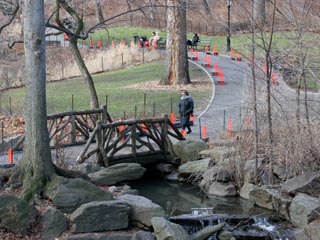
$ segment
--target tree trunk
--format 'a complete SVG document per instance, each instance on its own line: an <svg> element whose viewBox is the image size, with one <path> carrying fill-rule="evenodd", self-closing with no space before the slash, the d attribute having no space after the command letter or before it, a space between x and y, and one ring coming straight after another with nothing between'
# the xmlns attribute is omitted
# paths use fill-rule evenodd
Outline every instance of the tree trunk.
<svg viewBox="0 0 320 240"><path fill-rule="evenodd" d="M46 184L55 174L54 166L52 161L47 126L46 97L46 66L45 45L46 47L45 35L44 2L37 0L26 0L24 3L24 40L25 62L26 96L25 113L26 127L23 159L17 168L21 179L23 179L23 191L22 195L25 199L30 200L36 195L40 196Z"/></svg>
<svg viewBox="0 0 320 240"><path fill-rule="evenodd" d="M167 65L165 75L159 84L167 85L184 84L188 84L191 82L190 80L187 54L186 37L186 0L168 0L167 19L167 43L166 50L167 48L166 61Z"/></svg>
<svg viewBox="0 0 320 240"><path fill-rule="evenodd" d="M87 84L89 92L90 98L90 108L92 109L99 108L99 103L97 94L95 88L94 83L92 77L87 68L82 57L77 45L77 39L69 36L70 45L72 53L75 59L79 69Z"/></svg>
<svg viewBox="0 0 320 240"><path fill-rule="evenodd" d="M74 36L70 34L68 34L69 41L72 53L75 59L79 69L81 73L87 84L89 92L90 98L90 105L91 109L99 108L99 104L97 95L92 77L87 68L82 57L77 45L78 41L77 37ZM59 26L60 27L66 29L66 25L65 27L60 20L60 16L59 11L61 6L66 12L67 12L71 15L75 22L75 27L74 33L78 35L82 32L83 28L83 20L80 16L78 12L68 4L68 2L60 0L56 0L56 17L55 19Z"/></svg>
<svg viewBox="0 0 320 240"><path fill-rule="evenodd" d="M265 7L265 0L254 0L254 16L255 24L261 27L262 25L263 27L266 22Z"/></svg>
<svg viewBox="0 0 320 240"><path fill-rule="evenodd" d="M101 0L96 0L94 1L95 3L95 8L96 12L97 24L98 24L104 21L104 19L101 6L100 1Z"/></svg>

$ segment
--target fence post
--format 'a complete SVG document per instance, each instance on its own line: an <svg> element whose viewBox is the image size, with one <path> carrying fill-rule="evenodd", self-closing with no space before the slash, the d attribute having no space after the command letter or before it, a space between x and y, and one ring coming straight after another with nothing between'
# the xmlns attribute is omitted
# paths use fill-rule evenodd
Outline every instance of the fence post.
<svg viewBox="0 0 320 240"><path fill-rule="evenodd" d="M104 66L103 57L101 57L101 69L102 73L104 70Z"/></svg>
<svg viewBox="0 0 320 240"><path fill-rule="evenodd" d="M61 64L61 79L64 79L64 66L65 65Z"/></svg>
<svg viewBox="0 0 320 240"><path fill-rule="evenodd" d="M144 116L145 118L146 110L146 93L144 93Z"/></svg>
<svg viewBox="0 0 320 240"><path fill-rule="evenodd" d="M106 109L107 112L108 100L108 95L106 93L105 101L106 105L105 103Z"/></svg>
<svg viewBox="0 0 320 240"><path fill-rule="evenodd" d="M124 110L123 115L123 120L126 120L126 112Z"/></svg>
<svg viewBox="0 0 320 240"><path fill-rule="evenodd" d="M9 109L10 117L12 115L11 102L11 97L9 97Z"/></svg>
<svg viewBox="0 0 320 240"><path fill-rule="evenodd" d="M73 93L71 99L72 97L71 102L72 100L71 104L71 108L73 112L74 108L74 96Z"/></svg>
<svg viewBox="0 0 320 240"><path fill-rule="evenodd" d="M164 144L163 143L164 148L164 152L168 152L169 147L168 144L167 138L168 132L168 116L166 113L164 116L164 121L161 133L162 134L161 138Z"/></svg>
<svg viewBox="0 0 320 240"><path fill-rule="evenodd" d="M121 54L122 68L124 67L124 62L123 51Z"/></svg>
<svg viewBox="0 0 320 240"><path fill-rule="evenodd" d="M135 116L134 114L136 120L137 116L137 106L135 106Z"/></svg>
<svg viewBox="0 0 320 240"><path fill-rule="evenodd" d="M170 105L170 112L173 112L173 100L171 96L170 102L171 100Z"/></svg>

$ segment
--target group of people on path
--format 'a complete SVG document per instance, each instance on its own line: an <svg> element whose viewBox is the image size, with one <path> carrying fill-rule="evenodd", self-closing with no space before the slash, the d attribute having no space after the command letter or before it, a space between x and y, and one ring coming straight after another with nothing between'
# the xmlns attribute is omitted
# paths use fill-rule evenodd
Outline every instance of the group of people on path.
<svg viewBox="0 0 320 240"><path fill-rule="evenodd" d="M148 40L146 36L139 37L139 35L138 34L134 34L134 41L137 45L138 41L142 47L154 47L156 44L159 39L160 41L160 36L159 32L152 32L152 34L150 38Z"/></svg>

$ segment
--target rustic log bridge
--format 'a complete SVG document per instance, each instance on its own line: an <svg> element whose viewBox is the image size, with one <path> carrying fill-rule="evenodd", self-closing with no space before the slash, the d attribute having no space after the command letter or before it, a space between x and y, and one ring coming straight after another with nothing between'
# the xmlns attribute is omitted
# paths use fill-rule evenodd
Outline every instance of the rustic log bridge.
<svg viewBox="0 0 320 240"><path fill-rule="evenodd" d="M100 119L103 123L112 122L111 118L107 111L105 105L101 109L97 109L76 111L72 111L54 114L47 116L48 129L50 142L50 146L53 148L70 146L82 144L86 143L87 139L90 137L90 133L94 130L96 126L96 122ZM22 136L12 149L17 150L21 149L24 141L24 136Z"/></svg>
<svg viewBox="0 0 320 240"><path fill-rule="evenodd" d="M140 119L135 119L113 122L105 106L100 109L73 111L55 114L48 116L48 129L51 148L59 148L76 145L85 144L85 145L77 159L77 163L82 163L94 154L97 154L97 163L104 166L108 166L119 163L126 162L138 162L144 165L166 160L173 161L175 157L170 137L183 141L184 138L179 131L168 118L166 115L162 118ZM13 150L21 149L24 139L23 135L13 148ZM88 149L92 143L96 143L95 148L88 153Z"/></svg>
<svg viewBox="0 0 320 240"><path fill-rule="evenodd" d="M184 138L176 127L169 121L167 115L163 118L141 119L137 119L114 122L105 124L99 121L87 142L84 148L77 159L77 163L82 163L95 153L97 153L98 159L98 163L105 166L109 166L114 164L126 162L137 162L146 165L161 161L169 160L175 157L170 136L179 140L183 140ZM97 147L90 152L86 154L87 150L95 138L97 141Z"/></svg>

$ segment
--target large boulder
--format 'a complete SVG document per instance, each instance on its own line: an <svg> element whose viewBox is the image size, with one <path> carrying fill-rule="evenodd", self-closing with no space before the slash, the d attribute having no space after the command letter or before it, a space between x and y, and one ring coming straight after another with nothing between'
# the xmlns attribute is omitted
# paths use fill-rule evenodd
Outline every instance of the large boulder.
<svg viewBox="0 0 320 240"><path fill-rule="evenodd" d="M71 235L67 237L66 236L66 240L131 240L132 238L132 233L128 232L113 232L109 233L88 233Z"/></svg>
<svg viewBox="0 0 320 240"><path fill-rule="evenodd" d="M72 166L72 170L82 172L80 173L89 174L102 170L100 169L104 168L96 164L89 162L90 163L85 163L79 164Z"/></svg>
<svg viewBox="0 0 320 240"><path fill-rule="evenodd" d="M216 196L223 197L229 197L236 196L237 194L236 189L233 183L229 182L229 183L216 182L216 181L212 183L209 188L207 194L210 198L211 195L212 197Z"/></svg>
<svg viewBox="0 0 320 240"><path fill-rule="evenodd" d="M220 161L224 159L229 158L233 156L237 155L237 152L235 148L225 147L215 147L210 149L204 150L199 153L201 157L206 158L212 158L215 160Z"/></svg>
<svg viewBox="0 0 320 240"><path fill-rule="evenodd" d="M189 240L191 239L187 232L183 229L183 227L177 224L169 222L169 221L162 217L153 217L151 220L155 235L157 240L166 240L170 239L171 240Z"/></svg>
<svg viewBox="0 0 320 240"><path fill-rule="evenodd" d="M251 183L243 183L245 184L241 187L240 192L240 197L245 198L243 199L248 199L249 201L250 197L250 192L257 188L258 186Z"/></svg>
<svg viewBox="0 0 320 240"><path fill-rule="evenodd" d="M199 153L204 150L208 149L209 147L205 142L201 141L198 141L187 140L183 141L180 141L173 145L175 154L181 159L183 163L190 161L193 161L199 159Z"/></svg>
<svg viewBox="0 0 320 240"><path fill-rule="evenodd" d="M31 228L33 223L34 223L35 219L38 214L37 210L32 206L31 206L25 201L16 197L7 195L0 195L0 228L5 229L10 232L17 234L26 235Z"/></svg>
<svg viewBox="0 0 320 240"><path fill-rule="evenodd" d="M179 168L179 173L182 175L190 175L202 173L206 171L212 167L215 163L215 161L214 160L210 158L205 158L207 159L198 160L182 164Z"/></svg>
<svg viewBox="0 0 320 240"><path fill-rule="evenodd" d="M311 239L312 240L320 240L320 218L316 220L311 222L311 224L310 222L306 228L306 230Z"/></svg>
<svg viewBox="0 0 320 240"><path fill-rule="evenodd" d="M255 172L256 164L256 160L247 160L244 165L243 169L244 177L244 182L247 183L254 183L255 181L255 176L256 176ZM262 163L262 159L258 159L257 166L259 168L260 168Z"/></svg>
<svg viewBox="0 0 320 240"><path fill-rule="evenodd" d="M209 169L205 172L202 175L202 179L199 185L201 189L205 190L203 191L208 191L209 188L213 182L221 182L226 183L230 181L232 176L230 172L227 168L219 166L213 166L213 167Z"/></svg>
<svg viewBox="0 0 320 240"><path fill-rule="evenodd" d="M133 235L131 240L155 240L155 236L150 232L142 231L138 231L140 232L135 232Z"/></svg>
<svg viewBox="0 0 320 240"><path fill-rule="evenodd" d="M219 146L230 147L235 146L237 144L237 140L234 138L227 138L225 139L216 139L213 141L213 145L215 146Z"/></svg>
<svg viewBox="0 0 320 240"><path fill-rule="evenodd" d="M139 164L137 163L120 163L91 174L89 174L90 180L94 183L100 185L112 185L123 181L132 180L138 179L142 177L146 170L146 169Z"/></svg>
<svg viewBox="0 0 320 240"><path fill-rule="evenodd" d="M290 218L291 222L298 226L303 227L307 227L308 224L312 221L319 217L320 207L320 199L318 198L312 197L308 195L302 193L298 193L293 199L289 209L290 213Z"/></svg>
<svg viewBox="0 0 320 240"><path fill-rule="evenodd" d="M131 207L130 216L130 221L137 222L149 227L151 226L151 218L156 217L163 217L166 215L164 209L160 206L154 203L150 200L141 196L126 194L121 196L118 199L123 201L127 203Z"/></svg>
<svg viewBox="0 0 320 240"><path fill-rule="evenodd" d="M66 216L61 212L55 208L50 206L49 206L45 212L43 217L41 231L41 239L46 240L53 240L57 238L63 232L67 230L68 228L68 220Z"/></svg>
<svg viewBox="0 0 320 240"><path fill-rule="evenodd" d="M81 205L93 201L105 201L113 199L112 194L104 191L95 185L85 180L79 178L73 179L69 179L58 177L50 183L46 192L47 197L54 202L56 208L65 213L71 213L75 210Z"/></svg>
<svg viewBox="0 0 320 240"><path fill-rule="evenodd" d="M286 192L291 195L294 195L298 193L298 192L303 193L304 193L311 196L318 197L320 196L320 173L314 173L312 174L306 174L302 175L289 179L282 184L282 191Z"/></svg>
<svg viewBox="0 0 320 240"><path fill-rule="evenodd" d="M72 213L70 218L73 223L71 228L71 232L76 233L83 233L104 231L124 229L129 226L129 217L130 209L129 205L124 202L117 200L112 201L91 202L86 204L81 205L77 210Z"/></svg>
<svg viewBox="0 0 320 240"><path fill-rule="evenodd" d="M256 205L272 210L274 210L278 212L284 216L288 219L289 219L289 215L288 211L290 203L291 203L291 199L289 196L285 195L281 195L280 192L279 187L267 186L266 184L265 186L259 187L252 190L249 194L249 196L250 200L254 201Z"/></svg>
<svg viewBox="0 0 320 240"><path fill-rule="evenodd" d="M191 240L203 240L207 239L212 235L217 232L221 231L224 228L225 224L226 223L222 223L212 226L209 225L203 228L195 233L191 235Z"/></svg>

